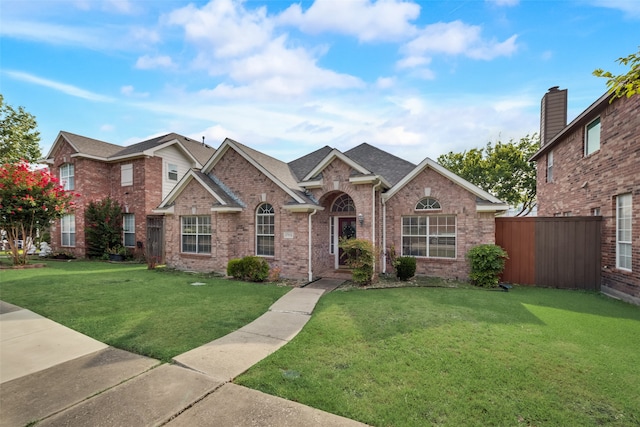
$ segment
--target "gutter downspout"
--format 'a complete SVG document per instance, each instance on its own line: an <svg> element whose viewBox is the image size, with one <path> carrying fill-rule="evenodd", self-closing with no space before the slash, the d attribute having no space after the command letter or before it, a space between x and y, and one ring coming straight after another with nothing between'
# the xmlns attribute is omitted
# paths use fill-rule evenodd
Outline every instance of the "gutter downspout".
<svg viewBox="0 0 640 427"><path fill-rule="evenodd" d="M375 231L376 225L376 200L375 195L377 187L378 189L382 184L382 180L378 178L378 183L372 187L372 243L375 251L376 243L376 235ZM373 270L375 275L376 268L375 261L375 257L374 256L374 261Z"/></svg>
<svg viewBox="0 0 640 427"><path fill-rule="evenodd" d="M312 262L312 216L317 213L317 209L315 209L308 215L308 280L310 283L313 279Z"/></svg>
<svg viewBox="0 0 640 427"><path fill-rule="evenodd" d="M381 196L382 208L382 221L383 225L382 236L382 243L383 247L381 252L383 259L382 263L383 263L382 273L385 274L386 272L386 216L386 199Z"/></svg>

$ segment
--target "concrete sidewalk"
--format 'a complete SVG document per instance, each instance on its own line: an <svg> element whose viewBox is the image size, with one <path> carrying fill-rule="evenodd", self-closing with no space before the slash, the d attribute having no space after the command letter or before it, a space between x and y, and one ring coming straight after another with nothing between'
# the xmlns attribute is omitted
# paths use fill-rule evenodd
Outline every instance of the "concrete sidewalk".
<svg viewBox="0 0 640 427"><path fill-rule="evenodd" d="M0 401L1 405L0 426L21 426L40 419L36 426L122 426L126 425L147 426L165 425L188 426L359 426L364 424L233 384L231 380L291 340L307 322L317 302L323 293L339 286L340 280L323 279L304 288L293 289L270 307L269 311L248 325L226 336L176 357L173 365L161 364L155 360L114 349L29 311L0 302L0 334L2 349L0 356Z"/></svg>

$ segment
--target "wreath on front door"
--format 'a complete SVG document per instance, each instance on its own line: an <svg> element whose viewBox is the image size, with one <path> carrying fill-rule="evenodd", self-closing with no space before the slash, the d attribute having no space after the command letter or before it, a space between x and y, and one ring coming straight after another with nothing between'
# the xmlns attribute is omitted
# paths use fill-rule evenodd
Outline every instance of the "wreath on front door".
<svg viewBox="0 0 640 427"><path fill-rule="evenodd" d="M350 239L355 238L356 234L356 229L350 224L348 224L343 227L342 232L342 236L347 239Z"/></svg>

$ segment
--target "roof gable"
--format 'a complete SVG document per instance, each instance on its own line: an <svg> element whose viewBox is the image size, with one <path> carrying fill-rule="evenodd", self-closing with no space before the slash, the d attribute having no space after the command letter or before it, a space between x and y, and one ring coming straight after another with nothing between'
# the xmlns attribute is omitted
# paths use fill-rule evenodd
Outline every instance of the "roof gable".
<svg viewBox="0 0 640 427"><path fill-rule="evenodd" d="M343 153L336 149L333 149L328 153L317 163L315 167L308 172L303 178L302 181L310 180L314 178L319 174L335 159L339 159L345 163L357 172L363 175L373 175L371 171L359 164L355 161L347 156Z"/></svg>
<svg viewBox="0 0 640 427"><path fill-rule="evenodd" d="M104 161L116 161L145 155L153 156L156 151L171 145L177 145L184 155L196 166L200 167L215 153L215 149L178 134L172 133L152 138L126 147L78 135L61 130L46 159L50 158L60 144L66 141L77 152L72 156L79 157L86 157Z"/></svg>
<svg viewBox="0 0 640 427"><path fill-rule="evenodd" d="M160 210L170 207L191 181L195 180L215 199L218 205L223 206L241 209L243 207L239 199L232 194L229 194L228 189L224 188L220 185L210 176L194 169L190 169L161 203L158 208Z"/></svg>
<svg viewBox="0 0 640 427"><path fill-rule="evenodd" d="M45 159L49 161L59 146L66 142L79 154L83 154L89 157L105 160L122 149L123 147L103 141L86 137L68 132L64 131L60 131L55 141Z"/></svg>
<svg viewBox="0 0 640 427"><path fill-rule="evenodd" d="M319 163L332 151L332 148L328 146L325 146L311 153L292 161L288 163L289 167L296 178L300 181Z"/></svg>
<svg viewBox="0 0 640 427"><path fill-rule="evenodd" d="M303 189L298 185L297 180L286 163L243 145L227 137L216 152L203 167L203 173L209 173L217 163L222 159L224 155L229 149L233 150L244 158L294 199L295 202L305 204L314 203L304 193Z"/></svg>
<svg viewBox="0 0 640 427"><path fill-rule="evenodd" d="M452 172L442 166L429 158L426 158L408 174L383 195L383 199L387 200L395 195L401 189L410 182L424 170L428 168L438 173L476 196L480 201L476 204L484 206L482 210L489 211L489 210L500 211L508 209L508 205L489 193ZM487 201L489 204L489 209L487 209Z"/></svg>

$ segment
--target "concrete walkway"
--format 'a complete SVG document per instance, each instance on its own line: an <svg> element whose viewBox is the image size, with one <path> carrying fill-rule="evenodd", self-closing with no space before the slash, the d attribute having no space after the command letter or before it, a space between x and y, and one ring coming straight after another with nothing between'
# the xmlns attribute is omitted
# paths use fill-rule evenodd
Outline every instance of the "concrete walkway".
<svg viewBox="0 0 640 427"><path fill-rule="evenodd" d="M38 420L37 426L241 426L325 426L348 427L364 424L233 384L231 380L290 341L308 321L317 302L323 293L339 286L340 280L323 279L304 288L295 288L271 306L268 312L248 325L226 336L176 357L173 364L161 364L155 360L110 347L24 309L0 301L0 426L22 426Z"/></svg>

